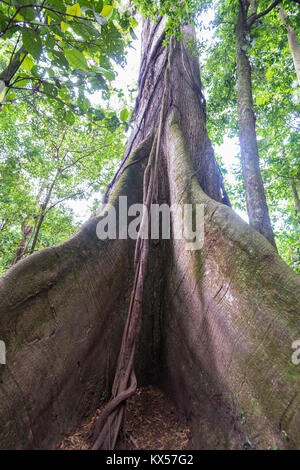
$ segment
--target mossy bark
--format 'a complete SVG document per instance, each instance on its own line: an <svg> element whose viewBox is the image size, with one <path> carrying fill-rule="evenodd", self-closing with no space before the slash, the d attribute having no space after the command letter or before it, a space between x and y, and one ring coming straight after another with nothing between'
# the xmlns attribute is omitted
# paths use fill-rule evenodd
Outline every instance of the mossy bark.
<svg viewBox="0 0 300 470"><path fill-rule="evenodd" d="M0 448L51 448L67 432L79 423L83 416L94 411L98 404L103 391L109 392L117 357L130 294L133 271L132 260L135 242L124 240L98 241L96 234L96 226L101 217L101 213L88 221L76 235L62 245L40 251L20 262L6 273L0 280L0 336L7 346L7 365L1 365L0 400ZM142 201L141 185L144 163L130 166L124 173L111 198L111 203L117 207L118 196L127 196L129 204ZM147 156L152 139L147 139L131 157L128 163Z"/></svg>
<svg viewBox="0 0 300 470"><path fill-rule="evenodd" d="M191 419L196 448L243 448L247 437L255 448L265 449L269 447L298 448L300 443L299 414L300 405L299 388L300 382L299 367L292 363L292 344L300 335L299 308L299 278L280 258L272 246L229 208L211 199L204 193L193 175L193 168L180 126L173 117L170 124L168 160L169 164L170 197L172 203L182 200L195 204L205 204L205 241L202 251L187 251L183 240L173 242L169 252L170 256L162 338L164 365L162 374L166 388Z"/></svg>

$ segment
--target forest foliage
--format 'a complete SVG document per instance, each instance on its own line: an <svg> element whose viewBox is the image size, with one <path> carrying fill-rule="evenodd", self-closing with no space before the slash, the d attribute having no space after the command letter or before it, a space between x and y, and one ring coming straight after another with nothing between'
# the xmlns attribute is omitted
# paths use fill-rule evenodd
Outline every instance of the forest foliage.
<svg viewBox="0 0 300 470"><path fill-rule="evenodd" d="M180 25L194 22L199 32L198 47L203 84L207 102L207 113L209 133L214 146L220 146L226 137L237 139L238 133L236 75L234 44L235 25L239 4L238 0L216 0L207 2L190 0L180 2L139 0L134 2L103 0L39 0L32 2L25 0L0 1L0 275L13 263L36 250L63 242L80 227L69 201L86 200L88 218L95 208L123 153L125 138L125 127L130 121L130 111L122 90L117 89L114 82L117 66L125 66L127 50L137 38L135 31L141 19L140 12L154 19L159 15L168 15L168 35L175 34L180 37ZM300 270L299 225L300 221L299 196L300 172L299 139L299 114L300 94L285 27L280 20L276 6L252 24L246 38L246 51L251 60L253 92L261 167L271 218L280 255L296 270ZM238 157L234 168L235 184L226 174L225 163L220 153L218 158L234 208L245 210L245 195L241 170ZM300 25L300 2L287 0L280 2L288 14L288 21L297 32ZM262 0L258 2L258 15L272 5L272 1ZM204 19L208 12L213 19L209 25Z"/></svg>

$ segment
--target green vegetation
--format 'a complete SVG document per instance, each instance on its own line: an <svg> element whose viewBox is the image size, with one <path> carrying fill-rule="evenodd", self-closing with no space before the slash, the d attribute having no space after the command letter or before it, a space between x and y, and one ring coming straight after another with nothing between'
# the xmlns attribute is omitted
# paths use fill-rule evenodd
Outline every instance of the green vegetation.
<svg viewBox="0 0 300 470"><path fill-rule="evenodd" d="M300 272L300 254L299 233L300 215L298 198L300 179L300 139L299 126L300 88L298 84L292 57L287 38L287 30L280 20L277 7L254 23L246 36L246 51L251 63L253 100L256 119L256 130L260 160L260 165L277 246L280 254L291 267ZM207 112L209 132L214 144L222 144L225 136L238 141L238 127L235 50L235 26L238 14L239 2L228 0L220 0L212 3L215 11L214 18L210 26L210 40L200 42L202 77L207 97ZM233 207L246 211L244 184L239 159L233 169L235 178L235 183L225 174L226 188L229 193ZM289 23L297 32L300 28L300 5L293 1L279 2L288 13ZM266 10L272 3L260 0L258 14ZM225 173L225 163L220 154L219 163Z"/></svg>
<svg viewBox="0 0 300 470"><path fill-rule="evenodd" d="M25 0L0 1L0 275L12 264L38 249L61 243L79 228L70 200L88 200L87 217L97 206L100 196L113 174L124 148L124 132L130 113L122 91L115 89L116 65L125 65L128 48L136 37L134 30L140 20L137 10L153 19L160 15L168 15L168 35L175 34L179 37L181 24L194 23L201 32L201 39L198 44L203 83L207 99L207 116L210 136L215 146L222 144L225 137L238 141L237 93L236 88L235 28L240 2L233 0L219 0L207 2L188 0L182 2L138 0L134 2L102 0L41 0L31 3ZM252 85L260 163L271 219L279 252L288 264L300 272L299 222L300 218L299 185L300 181L299 132L299 112L300 94L291 53L287 38L287 28L278 17L278 6L263 15L271 3L264 0L259 2L250 2L260 18L252 24L245 38L245 51L250 59L252 72ZM232 169L234 180L226 172L226 163L220 154L218 159L233 206L246 212L244 181L239 160ZM279 4L287 11L287 24L299 31L300 22L299 1L285 0ZM207 35L207 22L203 21L208 11L213 18Z"/></svg>
<svg viewBox="0 0 300 470"><path fill-rule="evenodd" d="M88 123L83 121L79 116L75 117L72 125L53 116L46 105L39 104L38 108L31 109L24 104L9 111L3 110L0 122L0 171L1 175L0 186L0 231L1 271L6 270L13 261L18 249L23 247L18 258L44 247L51 246L64 241L80 227L74 218L73 211L69 204L70 200L90 199L95 193L99 196L93 199L93 207L87 208L86 218L88 218L91 210L96 208L101 194L114 173L116 163L122 155L124 143L122 126L113 131L103 127L90 128Z"/></svg>
<svg viewBox="0 0 300 470"><path fill-rule="evenodd" d="M130 11L122 6L121 1L115 2L96 0L63 1L59 0L39 0L35 2L29 2L25 0L0 1L0 37L1 41L0 60L0 98L3 105L24 99L29 95L38 94L47 99L64 119L72 124L75 113L83 114L96 123L104 118L101 113L91 105L90 95L99 89L102 93L103 98L107 98L113 90L111 82L115 78L114 63L125 65L125 48L135 36L133 29L137 24Z"/></svg>

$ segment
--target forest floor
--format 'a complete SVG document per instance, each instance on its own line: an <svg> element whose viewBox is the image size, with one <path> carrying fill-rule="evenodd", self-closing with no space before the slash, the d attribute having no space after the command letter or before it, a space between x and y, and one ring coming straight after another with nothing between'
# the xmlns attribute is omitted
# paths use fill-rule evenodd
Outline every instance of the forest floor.
<svg viewBox="0 0 300 470"><path fill-rule="evenodd" d="M127 401L127 414L125 439L118 445L117 449L136 450L188 450L192 448L192 438L191 431L185 418L163 394L160 390L152 386L138 389L134 396ZM76 432L69 436L65 437L58 447L58 449L65 450L89 450L92 444L89 437L96 418L100 415L104 406L99 408L92 418L85 421Z"/></svg>

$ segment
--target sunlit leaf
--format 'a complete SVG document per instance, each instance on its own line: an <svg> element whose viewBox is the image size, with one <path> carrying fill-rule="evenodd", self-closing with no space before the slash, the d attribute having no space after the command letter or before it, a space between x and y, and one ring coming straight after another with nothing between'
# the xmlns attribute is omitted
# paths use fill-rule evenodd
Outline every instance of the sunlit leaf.
<svg viewBox="0 0 300 470"><path fill-rule="evenodd" d="M62 21L61 24L61 29L63 32L67 31L67 30L69 26L68 24Z"/></svg>
<svg viewBox="0 0 300 470"><path fill-rule="evenodd" d="M77 16L80 17L81 15L81 9L79 4L77 3L67 8L66 13L66 15L73 15L68 17L69 20L73 20L74 19L73 16Z"/></svg>
<svg viewBox="0 0 300 470"><path fill-rule="evenodd" d="M68 60L75 68L79 68L86 71L88 70L88 64L86 59L82 52L76 49L71 49L73 50L65 50L65 54Z"/></svg>
<svg viewBox="0 0 300 470"><path fill-rule="evenodd" d="M123 122L127 122L129 115L129 111L125 108L121 111L120 116L120 120Z"/></svg>
<svg viewBox="0 0 300 470"><path fill-rule="evenodd" d="M107 17L111 14L114 7L110 5L105 5L102 10L101 13L101 14L103 17Z"/></svg>
<svg viewBox="0 0 300 470"><path fill-rule="evenodd" d="M22 68L26 70L29 74L30 73L34 65L34 61L32 59L29 55L26 55L22 62ZM22 61L22 58L21 59Z"/></svg>
<svg viewBox="0 0 300 470"><path fill-rule="evenodd" d="M20 22L20 21L24 21L24 17L19 13L15 16L15 21Z"/></svg>

